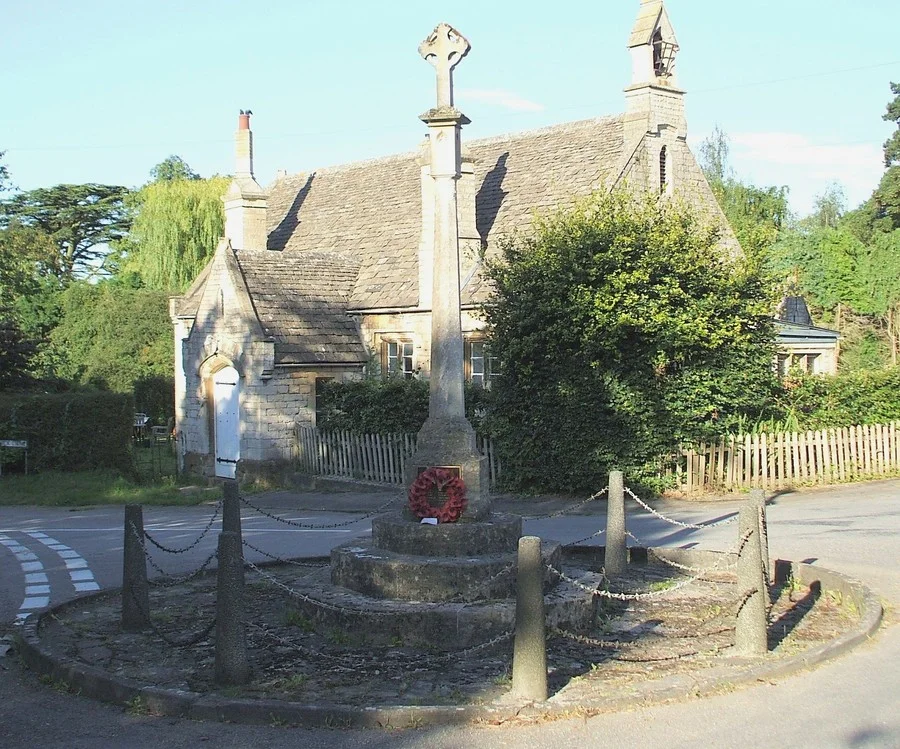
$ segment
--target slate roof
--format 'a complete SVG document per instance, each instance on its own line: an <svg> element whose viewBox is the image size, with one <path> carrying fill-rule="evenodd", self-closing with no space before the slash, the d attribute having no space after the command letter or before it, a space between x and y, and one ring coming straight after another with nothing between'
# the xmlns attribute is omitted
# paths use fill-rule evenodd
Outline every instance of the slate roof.
<svg viewBox="0 0 900 749"><path fill-rule="evenodd" d="M286 255L261 250L253 251L243 250L236 255L257 315L267 332L276 338L275 360L277 364L358 364L366 362L367 356L355 321L346 314L348 300L359 271L359 263L338 253L312 251L294 255Z"/></svg>
<svg viewBox="0 0 900 749"><path fill-rule="evenodd" d="M268 250L240 250L236 255L260 323L275 340L277 364L363 363L367 356L354 320L347 315L348 310L415 308L418 303L418 250L422 219L421 181L417 152L283 177L268 190ZM497 247L499 236L531 226L535 212L562 207L602 186L615 183L624 166L622 115L562 124L538 130L464 142L464 151L475 163L476 199L476 226L489 254ZM192 316L199 304L208 268L176 304L177 315ZM482 301L488 290L477 273L463 291L462 304Z"/></svg>
<svg viewBox="0 0 900 749"><path fill-rule="evenodd" d="M285 257L313 251L337 251L358 261L360 269L348 306L355 310L412 307L418 304L418 249L422 212L420 170L416 152L290 176L274 182L268 196L269 249L282 250ZM476 198L476 225L490 252L500 235L531 225L535 212L569 204L575 196L585 196L602 185L614 183L622 166L622 120L621 116L578 121L528 132L464 142L464 151L475 160ZM477 278L464 290L463 303L477 301L485 295L483 284Z"/></svg>
<svg viewBox="0 0 900 749"><path fill-rule="evenodd" d="M780 321L806 326L811 326L813 322L804 298L801 296L785 296L780 305L777 316Z"/></svg>

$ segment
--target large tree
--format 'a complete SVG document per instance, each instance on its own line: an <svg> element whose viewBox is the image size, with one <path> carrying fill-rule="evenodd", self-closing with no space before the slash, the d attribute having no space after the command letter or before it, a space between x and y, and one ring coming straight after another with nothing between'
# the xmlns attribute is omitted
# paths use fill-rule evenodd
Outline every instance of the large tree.
<svg viewBox="0 0 900 749"><path fill-rule="evenodd" d="M212 256L218 240L224 234L224 213L222 199L230 180L224 177L201 179L179 157L171 157L150 172L156 178L133 195L129 201L135 216L128 238L121 246L124 251L123 270L137 273L148 288L170 291L182 291L192 282Z"/></svg>
<svg viewBox="0 0 900 749"><path fill-rule="evenodd" d="M39 229L52 239L57 250L53 268L58 277L66 281L76 277L93 275L103 272L103 261L109 250L108 245L124 237L130 225L130 218L124 203L128 190L124 187L91 183L79 185L64 184L22 192L0 203L0 229L14 224Z"/></svg>
<svg viewBox="0 0 900 749"><path fill-rule="evenodd" d="M111 279L93 285L82 280L74 282L62 293L60 321L50 336L56 359L57 374L67 381L125 392L130 391L137 380L154 375L169 376L173 370L173 343L165 293L135 287L126 280Z"/></svg>
<svg viewBox="0 0 900 749"><path fill-rule="evenodd" d="M884 162L886 170L869 200L846 217L845 224L860 238L867 243L876 232L888 233L900 228L900 84L891 83L890 87L894 97L888 105L883 120L896 123L897 128L884 144Z"/></svg>
<svg viewBox="0 0 900 749"><path fill-rule="evenodd" d="M729 161L730 147L727 135L716 125L711 135L699 145L699 163L718 202L749 260L762 263L771 247L787 224L790 217L788 202L788 188L784 186L759 187L745 183L736 177Z"/></svg>
<svg viewBox="0 0 900 749"><path fill-rule="evenodd" d="M770 405L777 386L772 370L774 336L769 299L759 278L743 261L728 260L717 245L717 234L682 207L616 192L592 197L570 210L539 221L531 235L513 239L504 246L502 260L489 266L496 294L485 310L492 350L503 363L490 420L504 450L504 471L519 487L565 490L600 486L611 467L639 471L683 441L701 440L757 418Z"/></svg>

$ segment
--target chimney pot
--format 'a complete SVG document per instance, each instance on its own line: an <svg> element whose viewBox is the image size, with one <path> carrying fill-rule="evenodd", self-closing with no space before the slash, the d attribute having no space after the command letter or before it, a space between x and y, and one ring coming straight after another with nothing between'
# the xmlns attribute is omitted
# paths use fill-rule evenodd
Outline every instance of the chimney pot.
<svg viewBox="0 0 900 749"><path fill-rule="evenodd" d="M239 115L238 130L250 130L250 112L245 112L241 110Z"/></svg>

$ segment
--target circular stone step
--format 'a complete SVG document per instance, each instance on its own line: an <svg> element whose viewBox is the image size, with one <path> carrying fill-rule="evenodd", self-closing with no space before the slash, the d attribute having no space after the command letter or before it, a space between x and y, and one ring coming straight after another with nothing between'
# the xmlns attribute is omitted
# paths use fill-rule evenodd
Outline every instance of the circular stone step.
<svg viewBox="0 0 900 749"><path fill-rule="evenodd" d="M327 578L327 570L322 570L299 579L293 586L306 595L293 600L296 608L319 627L338 629L349 636L377 645L398 644L430 648L439 651L454 650L478 645L511 631L515 625L516 602L515 597L474 603L422 602L376 599L348 589L331 585ZM581 632L594 622L598 599L589 592L562 579L545 596L546 627ZM567 568L567 572L591 587L601 584L603 575Z"/></svg>
<svg viewBox="0 0 900 749"><path fill-rule="evenodd" d="M372 538L377 548L401 554L416 555L431 557L465 557L516 552L518 541L522 534L522 518L516 515L494 514L483 521L446 523L436 525L422 524L403 511L398 511L379 516L372 521Z"/></svg>
<svg viewBox="0 0 900 749"><path fill-rule="evenodd" d="M514 596L516 580L516 553L455 557L443 556L431 557L398 553L376 547L373 540L356 539L334 548L331 553L331 579L333 584L374 598L426 602L453 601L473 601ZM542 557L545 564L556 569L560 569L561 547L556 541L542 541ZM545 574L545 588L550 590L559 577L548 570Z"/></svg>

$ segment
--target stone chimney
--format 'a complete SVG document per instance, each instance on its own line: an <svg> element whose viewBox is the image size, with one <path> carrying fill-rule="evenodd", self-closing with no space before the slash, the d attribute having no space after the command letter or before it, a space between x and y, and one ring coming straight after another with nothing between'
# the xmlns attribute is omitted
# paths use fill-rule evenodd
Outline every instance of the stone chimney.
<svg viewBox="0 0 900 749"><path fill-rule="evenodd" d="M231 242L232 247L237 251L245 249L265 249L267 242L266 219L266 194L255 179L253 172L253 143L250 122L251 110L240 110L238 121L238 128L235 134L235 173L231 184L223 199L225 207L225 235Z"/></svg>
<svg viewBox="0 0 900 749"><path fill-rule="evenodd" d="M679 48L675 34L662 0L641 0L639 12L628 43L632 61L632 84L626 88L626 109L624 125L624 136L626 147L645 134L659 136L664 128L671 130L676 138L685 140L687 127L684 110L684 91L678 88L675 70L675 60Z"/></svg>

